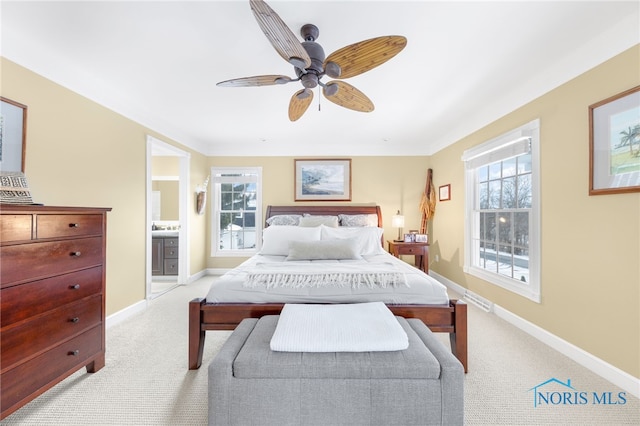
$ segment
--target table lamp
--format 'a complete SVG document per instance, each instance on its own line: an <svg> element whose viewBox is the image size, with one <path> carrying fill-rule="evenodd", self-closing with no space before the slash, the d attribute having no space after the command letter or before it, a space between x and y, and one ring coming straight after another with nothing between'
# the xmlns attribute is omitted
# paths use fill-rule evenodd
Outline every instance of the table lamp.
<svg viewBox="0 0 640 426"><path fill-rule="evenodd" d="M400 214L400 211L398 210L396 215L392 215L392 227L394 227L398 228L398 238L393 241L397 242L404 241L402 237L402 229L404 226L404 216Z"/></svg>

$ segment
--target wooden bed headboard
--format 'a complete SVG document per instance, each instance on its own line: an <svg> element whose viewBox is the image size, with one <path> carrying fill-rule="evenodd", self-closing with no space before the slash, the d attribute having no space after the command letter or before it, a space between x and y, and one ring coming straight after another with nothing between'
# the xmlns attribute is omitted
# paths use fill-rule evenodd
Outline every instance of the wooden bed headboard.
<svg viewBox="0 0 640 426"><path fill-rule="evenodd" d="M300 205L286 206L276 206L268 205L266 211L265 220L276 215L301 214L320 215L330 215L347 214L351 215L364 214L376 214L378 218L378 227L383 228L382 217L380 206L376 205L364 205L360 206L352 205L329 205L307 206Z"/></svg>

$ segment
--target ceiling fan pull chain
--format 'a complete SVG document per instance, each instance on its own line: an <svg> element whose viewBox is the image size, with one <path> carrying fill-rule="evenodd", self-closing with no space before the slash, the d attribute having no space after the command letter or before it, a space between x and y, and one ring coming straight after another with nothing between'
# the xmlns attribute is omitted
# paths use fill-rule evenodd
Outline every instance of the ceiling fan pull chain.
<svg viewBox="0 0 640 426"><path fill-rule="evenodd" d="M321 109L321 105L320 86L318 86L318 110L320 113Z"/></svg>

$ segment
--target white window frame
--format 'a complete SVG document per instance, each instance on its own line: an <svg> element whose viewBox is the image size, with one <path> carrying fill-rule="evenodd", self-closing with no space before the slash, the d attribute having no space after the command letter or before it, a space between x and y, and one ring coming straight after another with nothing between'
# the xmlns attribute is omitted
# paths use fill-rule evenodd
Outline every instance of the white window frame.
<svg viewBox="0 0 640 426"><path fill-rule="evenodd" d="M259 252L261 248L263 224L262 205L262 167L211 167L211 192L210 194L212 202L211 235L211 257L246 257L251 256ZM221 183L217 176L220 174L249 174L256 175L256 190L255 231L255 235L256 241L255 248L247 249L225 250L221 250L219 246L220 236L219 229L221 206Z"/></svg>
<svg viewBox="0 0 640 426"><path fill-rule="evenodd" d="M461 157L465 164L465 203L464 272L525 297L539 303L541 299L541 275L540 254L541 250L540 205L540 120L536 119L514 130L465 151ZM475 223L474 207L477 199L476 188L477 168L498 161L520 155L525 141L529 143L531 155L531 176L532 194L529 222L529 282L524 282L501 275L473 265L473 259L477 258L477 248L472 239L474 234L474 227L479 225Z"/></svg>

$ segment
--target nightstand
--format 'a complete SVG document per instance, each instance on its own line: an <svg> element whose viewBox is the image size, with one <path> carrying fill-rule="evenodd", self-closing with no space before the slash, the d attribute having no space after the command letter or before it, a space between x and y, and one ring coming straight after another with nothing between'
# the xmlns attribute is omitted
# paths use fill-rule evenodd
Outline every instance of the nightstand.
<svg viewBox="0 0 640 426"><path fill-rule="evenodd" d="M427 274L429 269L428 252L429 243L425 242L403 242L387 241L389 248L389 253L396 257L403 255L413 255L415 260L415 265Z"/></svg>

